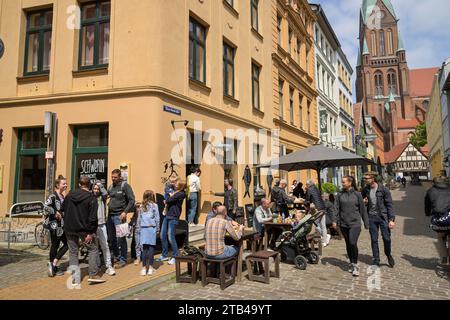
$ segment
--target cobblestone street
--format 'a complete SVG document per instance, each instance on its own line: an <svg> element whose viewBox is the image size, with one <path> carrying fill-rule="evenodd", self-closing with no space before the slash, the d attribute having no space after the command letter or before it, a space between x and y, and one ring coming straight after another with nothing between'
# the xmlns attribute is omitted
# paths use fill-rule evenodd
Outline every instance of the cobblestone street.
<svg viewBox="0 0 450 320"><path fill-rule="evenodd" d="M281 279L271 278L270 285L250 282L246 279L241 283L235 284L223 291L216 285L211 284L203 289L199 281L196 285L184 284L177 284L172 280L152 287L146 291L127 297L127 299L193 299L197 300L212 299L319 299L450 299L450 293L449 270L437 270L438 257L434 244L435 235L428 227L429 218L425 217L423 210L423 202L425 187L407 186L407 191L401 190L393 192L397 217L397 228L393 235L393 247L396 264L395 269L390 269L387 265L386 259L382 255L382 265L378 272L372 271L369 267L371 260L371 250L368 231L363 231L360 240L360 256L361 276L356 279L346 272L346 262L344 241L333 240L331 245L324 249L324 256L320 264L315 266L308 266L307 271L300 271L289 265L281 264Z"/></svg>
<svg viewBox="0 0 450 320"><path fill-rule="evenodd" d="M393 270L387 266L385 257L382 256L382 266L378 273L368 268L371 261L371 251L368 231L363 231L360 238L360 256L361 276L355 279L345 270L347 266L344 242L335 240L324 251L324 257L319 265L309 265L306 271L299 271L293 265L281 264L281 279L271 278L270 286L246 280L235 284L223 291L216 285L211 284L202 289L200 282L195 285L175 283L173 266L164 265L155 277L144 279L138 276L139 267L131 265L118 272L118 276L109 279L106 285L93 287L85 285L81 291L65 290L66 277L51 279L46 276L47 252L30 246L13 247L12 255L8 257L6 248L0 248L0 299L10 298L37 299L52 299L57 297L46 296L44 292L58 292L58 296L70 299L125 299L138 300L193 299L197 300L212 299L334 299L450 299L450 289L449 270L437 269L438 258L434 244L435 234L427 228L429 219L423 215L423 199L425 187L408 186L407 191L401 190L393 192L397 217L397 228L393 235L393 249L397 265ZM62 267L66 266L67 256Z"/></svg>

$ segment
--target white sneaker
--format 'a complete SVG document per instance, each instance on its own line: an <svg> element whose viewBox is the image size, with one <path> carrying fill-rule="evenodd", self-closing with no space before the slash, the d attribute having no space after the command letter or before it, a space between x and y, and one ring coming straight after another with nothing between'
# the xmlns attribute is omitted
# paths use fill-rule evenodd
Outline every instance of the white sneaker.
<svg viewBox="0 0 450 320"><path fill-rule="evenodd" d="M135 264L136 266L140 264L140 259L136 259L134 262L134 266Z"/></svg>
<svg viewBox="0 0 450 320"><path fill-rule="evenodd" d="M107 267L106 273L107 275L112 276L116 275L115 269L113 267L109 267L108 269Z"/></svg>
<svg viewBox="0 0 450 320"><path fill-rule="evenodd" d="M156 271L153 267L150 267L147 272L147 275L150 276Z"/></svg>
<svg viewBox="0 0 450 320"><path fill-rule="evenodd" d="M193 223L191 223L190 222L189 227L197 227L197 225Z"/></svg>
<svg viewBox="0 0 450 320"><path fill-rule="evenodd" d="M146 268L142 268L141 272L140 273L141 276L146 276L147 272L147 269Z"/></svg>
<svg viewBox="0 0 450 320"><path fill-rule="evenodd" d="M174 258L170 259L171 260L167 263L170 265L175 265L176 261L176 260L177 259Z"/></svg>
<svg viewBox="0 0 450 320"><path fill-rule="evenodd" d="M355 264L354 263L353 268L354 266L352 274L354 277L359 277L360 273L359 272L359 266Z"/></svg>
<svg viewBox="0 0 450 320"><path fill-rule="evenodd" d="M348 267L348 271L349 273L353 273L354 267L355 266L351 263L349 263Z"/></svg>

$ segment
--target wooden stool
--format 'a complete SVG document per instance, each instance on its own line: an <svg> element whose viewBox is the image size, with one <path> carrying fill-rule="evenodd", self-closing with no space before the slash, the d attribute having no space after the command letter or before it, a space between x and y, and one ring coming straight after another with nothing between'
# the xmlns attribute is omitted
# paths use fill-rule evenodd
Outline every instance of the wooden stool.
<svg viewBox="0 0 450 320"><path fill-rule="evenodd" d="M176 282L179 283L193 283L193 284L197 282L198 264L199 262L197 256L177 256L176 259ZM186 274L182 275L181 272L181 263L186 263L188 268L188 270Z"/></svg>
<svg viewBox="0 0 450 320"><path fill-rule="evenodd" d="M248 270L249 280L252 281L262 282L268 284L270 283L270 276L273 276L279 279L280 275L280 271L279 267L280 263L280 256L278 252L268 251L259 251L251 255L246 258L247 270ZM260 262L264 263L264 275L262 276L257 275L253 274L253 271L251 267L251 262ZM274 258L275 272L271 272L269 264L270 262L270 258Z"/></svg>
<svg viewBox="0 0 450 320"><path fill-rule="evenodd" d="M201 269L202 285L203 287L210 283L219 284L221 289L221 290L225 290L229 286L235 283L236 271L237 257L233 257L225 260L220 260L208 258L201 258ZM208 276L208 263L213 265L218 264L220 265L218 278L216 275ZM231 265L231 278L226 280L226 268Z"/></svg>

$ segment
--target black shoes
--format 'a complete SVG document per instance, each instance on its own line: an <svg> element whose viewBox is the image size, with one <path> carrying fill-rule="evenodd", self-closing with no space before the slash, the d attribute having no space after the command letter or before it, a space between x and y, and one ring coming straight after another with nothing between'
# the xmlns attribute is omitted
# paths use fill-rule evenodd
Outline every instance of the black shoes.
<svg viewBox="0 0 450 320"><path fill-rule="evenodd" d="M393 257L391 256L393 255L388 255L390 256L387 256L389 266L392 268L394 268L395 264L395 261Z"/></svg>

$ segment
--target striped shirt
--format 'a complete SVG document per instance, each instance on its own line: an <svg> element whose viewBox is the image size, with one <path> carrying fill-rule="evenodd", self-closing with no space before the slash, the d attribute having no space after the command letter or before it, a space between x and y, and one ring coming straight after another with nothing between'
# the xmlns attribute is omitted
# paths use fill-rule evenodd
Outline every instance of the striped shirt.
<svg viewBox="0 0 450 320"><path fill-rule="evenodd" d="M225 238L227 231L233 239L238 240L242 237L242 232L236 232L231 222L224 219L218 218L213 218L208 221L206 228L206 254L209 256L216 256L220 255L224 253L225 243Z"/></svg>

